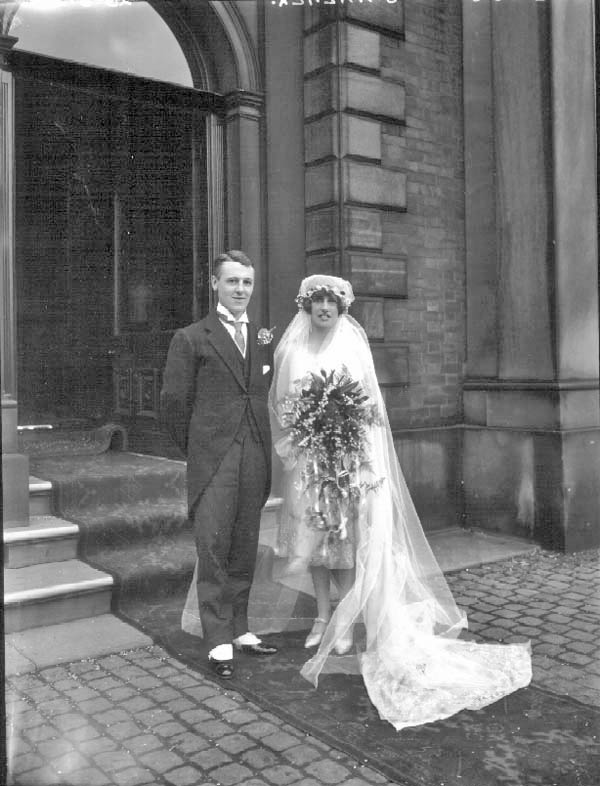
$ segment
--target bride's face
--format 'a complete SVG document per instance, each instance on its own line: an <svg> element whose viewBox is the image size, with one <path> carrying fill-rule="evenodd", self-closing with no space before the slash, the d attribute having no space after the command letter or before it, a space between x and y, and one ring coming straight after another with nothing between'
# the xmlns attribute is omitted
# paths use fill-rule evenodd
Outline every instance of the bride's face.
<svg viewBox="0 0 600 786"><path fill-rule="evenodd" d="M335 299L326 295L319 295L311 302L311 323L314 328L320 331L328 331L334 327L339 317L339 310Z"/></svg>

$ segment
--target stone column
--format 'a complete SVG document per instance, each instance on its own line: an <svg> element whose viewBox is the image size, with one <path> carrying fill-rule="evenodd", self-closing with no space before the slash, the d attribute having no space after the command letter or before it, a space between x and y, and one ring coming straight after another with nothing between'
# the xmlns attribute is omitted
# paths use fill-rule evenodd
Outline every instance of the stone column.
<svg viewBox="0 0 600 786"><path fill-rule="evenodd" d="M406 212L406 173L396 166L389 166L384 150L387 134L397 133L404 124L405 88L396 75L385 74L382 64L382 35L399 42L403 35L403 4L381 4L365 6L354 4L307 8L305 16L304 47L304 81L306 269L308 274L322 272L349 278L358 297L352 311L369 335L380 383L391 390L407 384L408 370L407 346L386 337L386 302L406 297L406 257L393 249L389 217Z"/></svg>
<svg viewBox="0 0 600 786"><path fill-rule="evenodd" d="M265 107L266 200L267 206L267 245L271 274L269 278L269 326L276 326L275 342L279 340L295 311L294 299L305 270L305 237L303 216L304 206L304 139L303 116L303 26L304 11L302 7L283 9L265 2L264 59L265 92L268 97Z"/></svg>
<svg viewBox="0 0 600 786"><path fill-rule="evenodd" d="M239 90L227 95L226 138L226 156L227 178L226 211L227 221L226 234L228 247L241 249L256 263L256 287L250 308L252 318L264 325L267 321L267 309L266 294L268 290L267 270L265 265L264 232L263 179L261 125L264 101L262 96L248 91Z"/></svg>
<svg viewBox="0 0 600 786"><path fill-rule="evenodd" d="M14 136L14 79L7 63L7 54L17 41L13 36L0 36L0 219L1 226L0 275L1 318L0 325L2 433L2 461L3 519L5 527L26 526L29 522L29 467L27 457L18 453L17 423L16 334L16 317L14 215L14 181L15 159Z"/></svg>
<svg viewBox="0 0 600 786"><path fill-rule="evenodd" d="M465 0L463 7L467 244L468 358L464 397L465 424L464 475L467 521L529 536L550 547L571 551L600 544L600 403L599 399L597 207L595 173L590 163L596 160L592 0L561 0L551 5L530 0L516 3Z"/></svg>

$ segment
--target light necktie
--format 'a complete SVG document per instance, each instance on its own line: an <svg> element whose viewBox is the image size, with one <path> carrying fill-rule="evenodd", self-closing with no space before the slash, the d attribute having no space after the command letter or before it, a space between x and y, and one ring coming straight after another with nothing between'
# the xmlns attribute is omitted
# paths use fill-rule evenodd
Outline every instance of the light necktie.
<svg viewBox="0 0 600 786"><path fill-rule="evenodd" d="M222 321L234 326L234 340L243 356L245 356L245 340L244 335L242 329L242 322L233 320L228 318L225 314L218 312L220 317Z"/></svg>

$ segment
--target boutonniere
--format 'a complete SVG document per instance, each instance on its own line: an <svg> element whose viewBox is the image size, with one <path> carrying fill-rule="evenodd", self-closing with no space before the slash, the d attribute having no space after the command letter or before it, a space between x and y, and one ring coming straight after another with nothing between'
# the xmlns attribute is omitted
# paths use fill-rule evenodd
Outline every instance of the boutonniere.
<svg viewBox="0 0 600 786"><path fill-rule="evenodd" d="M263 346L267 345L271 343L273 339L273 335L276 328L275 326L272 328L260 328L258 332L258 344Z"/></svg>

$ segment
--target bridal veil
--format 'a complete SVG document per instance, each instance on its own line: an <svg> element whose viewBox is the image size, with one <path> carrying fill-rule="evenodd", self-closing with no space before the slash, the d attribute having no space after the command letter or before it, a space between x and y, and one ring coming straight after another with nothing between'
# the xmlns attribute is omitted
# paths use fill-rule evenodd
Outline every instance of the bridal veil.
<svg viewBox="0 0 600 786"><path fill-rule="evenodd" d="M478 644L458 638L467 625L466 617L457 606L425 536L398 462L390 428L366 333L350 315L341 314L317 354L309 352L310 315L301 309L291 322L275 351L275 369L270 398L274 450L282 459L289 479L293 478L288 439L281 418L284 397L298 388L294 383L310 372L345 370L360 383L377 408L379 417L368 433L371 478L384 480L377 489L367 493L365 510L356 531L355 578L352 588L336 607L316 654L302 667L302 675L316 686L320 675L335 672L361 672L368 694L382 717L399 729L447 717L462 709L478 709L531 682L530 644ZM353 626L356 651L344 656L335 654L335 642ZM350 284L334 277L310 277L329 285L333 291L343 285L351 294ZM281 582L300 587L299 578L284 573ZM288 515L285 495L282 516Z"/></svg>

